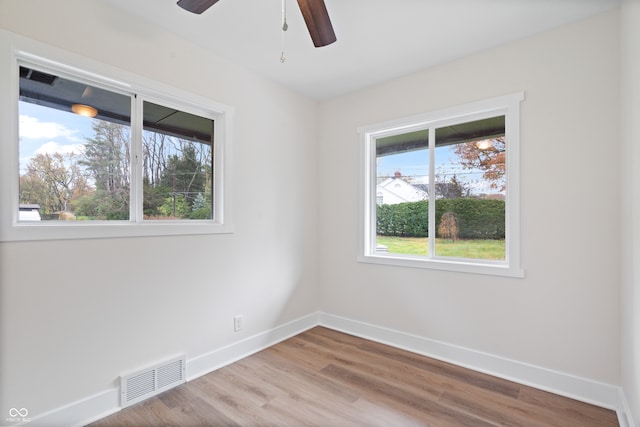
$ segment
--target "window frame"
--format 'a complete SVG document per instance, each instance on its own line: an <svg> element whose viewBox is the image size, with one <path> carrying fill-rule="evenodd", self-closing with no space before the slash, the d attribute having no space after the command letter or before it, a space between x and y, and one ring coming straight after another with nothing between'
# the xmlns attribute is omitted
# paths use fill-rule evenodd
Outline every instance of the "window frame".
<svg viewBox="0 0 640 427"><path fill-rule="evenodd" d="M231 184L230 175L232 108L203 97L95 62L66 52L25 40L14 40L8 52L0 50L0 55L10 54L11 59L8 65L0 69L0 74L9 95L1 102L0 113L5 112L4 130L0 131L3 140L11 141L0 161L4 183L0 197L0 241L47 240L182 235L233 233L231 200L230 195ZM213 153L213 220L182 220L144 221L141 214L142 193L141 168L132 168L130 196L132 203L129 220L89 221L62 221L22 222L18 221L19 201L19 130L18 126L19 66L29 67L115 92L131 96L132 101L130 150L133 162L136 155L141 159L142 129L142 103L148 101L214 120Z"/></svg>
<svg viewBox="0 0 640 427"><path fill-rule="evenodd" d="M524 91L511 94L390 121L365 126L358 128L360 147L360 197L358 262L458 272L524 278L524 271L521 266L520 238L520 105L525 97ZM507 194L505 208L505 260L496 261L475 259L465 259L433 256L425 257L376 251L376 142L378 138L416 131L429 129L429 141L435 141L435 129L450 124L477 120L497 115L505 115L505 133L508 143L506 154L506 176ZM434 156L429 155L429 174L434 175ZM435 180L430 179L430 199L435 197ZM435 222L435 209L430 209L429 218L430 224ZM433 254L434 240L430 238L430 254Z"/></svg>

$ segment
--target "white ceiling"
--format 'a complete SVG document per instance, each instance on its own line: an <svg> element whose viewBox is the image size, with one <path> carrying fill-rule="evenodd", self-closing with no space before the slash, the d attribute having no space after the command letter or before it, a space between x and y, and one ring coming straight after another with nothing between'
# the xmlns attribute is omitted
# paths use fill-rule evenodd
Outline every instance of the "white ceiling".
<svg viewBox="0 0 640 427"><path fill-rule="evenodd" d="M620 0L325 0L338 41L326 47L314 48L295 0L287 0L287 19L289 28L284 37L286 62L280 63L282 37L281 24L282 0L221 0L200 16L185 11L176 5L176 0L108 0L123 10L160 26L217 54L315 99L326 99L452 60L603 12L617 6Z"/></svg>

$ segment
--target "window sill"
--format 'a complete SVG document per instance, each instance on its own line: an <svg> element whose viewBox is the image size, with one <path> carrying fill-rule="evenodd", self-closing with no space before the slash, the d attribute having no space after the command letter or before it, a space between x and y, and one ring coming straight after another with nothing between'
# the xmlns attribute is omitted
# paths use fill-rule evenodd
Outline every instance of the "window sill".
<svg viewBox="0 0 640 427"><path fill-rule="evenodd" d="M524 270L510 266L505 262L485 262L472 260L452 259L428 259L420 257L414 257L403 255L359 255L358 262L391 266L418 268L453 272L489 275L507 277L520 278L524 278Z"/></svg>
<svg viewBox="0 0 640 427"><path fill-rule="evenodd" d="M203 221L198 221L163 223L132 223L125 221L104 221L79 224L77 221L65 222L30 224L19 223L5 229L0 237L1 242L11 241L62 240L137 237L192 235L215 234L226 234L233 233L233 227L229 224L222 224Z"/></svg>

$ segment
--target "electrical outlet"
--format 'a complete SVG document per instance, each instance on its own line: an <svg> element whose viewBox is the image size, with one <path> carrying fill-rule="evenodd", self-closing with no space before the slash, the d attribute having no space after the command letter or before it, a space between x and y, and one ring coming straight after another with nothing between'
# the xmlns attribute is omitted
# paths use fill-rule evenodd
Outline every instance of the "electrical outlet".
<svg viewBox="0 0 640 427"><path fill-rule="evenodd" d="M234 317L234 331L237 332L243 329L243 316L241 315L237 315L235 316Z"/></svg>

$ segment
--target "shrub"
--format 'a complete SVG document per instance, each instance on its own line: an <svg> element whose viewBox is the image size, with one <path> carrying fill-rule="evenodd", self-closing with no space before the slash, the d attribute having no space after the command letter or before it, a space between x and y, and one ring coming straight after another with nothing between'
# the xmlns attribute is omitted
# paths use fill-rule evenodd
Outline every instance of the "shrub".
<svg viewBox="0 0 640 427"><path fill-rule="evenodd" d="M438 229L437 233L439 237L449 239L454 242L458 239L459 234L458 229L458 222L456 216L453 212L445 212L442 216L439 222Z"/></svg>
<svg viewBox="0 0 640 427"><path fill-rule="evenodd" d="M211 209L208 207L204 207L193 210L189 216L190 219L211 219Z"/></svg>
<svg viewBox="0 0 640 427"><path fill-rule="evenodd" d="M428 234L428 201L419 201L390 205L382 205L377 207L377 233L381 235L408 237L426 237Z"/></svg>
<svg viewBox="0 0 640 427"><path fill-rule="evenodd" d="M505 239L505 204L504 200L466 198L456 198L454 199L440 199L436 201L436 224L440 224L444 213L450 213L454 215L457 223L457 237L461 239ZM428 237L428 201L423 201L402 203L393 205L382 205L377 207L377 234L389 236L410 237ZM437 231L437 237L452 237L450 236L441 236L441 232Z"/></svg>

